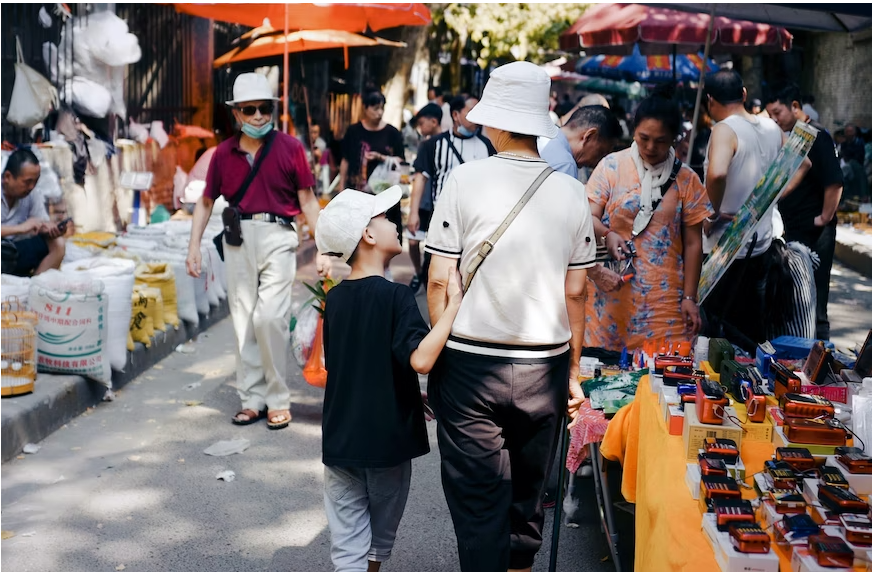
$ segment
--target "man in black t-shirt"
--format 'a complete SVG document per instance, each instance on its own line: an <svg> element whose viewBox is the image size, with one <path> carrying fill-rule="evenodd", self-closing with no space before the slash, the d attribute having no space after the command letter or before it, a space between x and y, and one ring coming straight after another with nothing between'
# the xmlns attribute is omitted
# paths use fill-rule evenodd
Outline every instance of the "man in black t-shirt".
<svg viewBox="0 0 875 576"><path fill-rule="evenodd" d="M808 156L812 166L795 189L779 201L778 208L784 222L785 238L788 242L798 241L817 253L820 263L815 272L815 282L817 294L817 321L816 338L829 340L830 328L827 313L827 305L829 297L829 282L835 247L837 219L835 215L840 202L843 188L843 175L832 138L824 127L811 121L809 115L804 112L798 87L791 85L773 93L769 98L766 107L769 114L785 132L790 132L798 119L820 130Z"/></svg>

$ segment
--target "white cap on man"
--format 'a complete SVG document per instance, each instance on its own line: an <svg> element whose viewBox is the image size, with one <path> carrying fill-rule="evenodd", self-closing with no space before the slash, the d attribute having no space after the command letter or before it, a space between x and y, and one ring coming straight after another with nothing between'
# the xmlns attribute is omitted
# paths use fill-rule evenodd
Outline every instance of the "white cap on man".
<svg viewBox="0 0 875 576"><path fill-rule="evenodd" d="M241 102L272 101L276 101L281 100L273 95L269 81L265 75L254 73L241 73L235 80L233 88L233 99L225 102L227 105L232 106Z"/></svg>

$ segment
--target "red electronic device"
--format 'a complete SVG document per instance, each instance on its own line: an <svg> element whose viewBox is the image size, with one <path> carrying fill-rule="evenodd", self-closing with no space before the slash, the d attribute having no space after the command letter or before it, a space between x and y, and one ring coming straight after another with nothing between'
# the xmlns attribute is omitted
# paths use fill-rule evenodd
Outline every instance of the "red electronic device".
<svg viewBox="0 0 875 576"><path fill-rule="evenodd" d="M770 537L758 524L745 522L732 523L729 527L729 534L730 540L735 549L741 553L766 554L770 551L771 547Z"/></svg>
<svg viewBox="0 0 875 576"><path fill-rule="evenodd" d="M865 455L862 450L856 447L841 447L836 449L837 460L850 474L872 474L872 461L871 457Z"/></svg>
<svg viewBox="0 0 875 576"><path fill-rule="evenodd" d="M840 520L846 538L848 542L857 546L872 546L872 523L870 518L866 515L846 514L841 514Z"/></svg>
<svg viewBox="0 0 875 576"><path fill-rule="evenodd" d="M696 412L700 423L720 425L723 423L723 419L725 408L729 404L729 400L721 387L713 381L707 380L701 380L697 382L696 407Z"/></svg>
<svg viewBox="0 0 875 576"><path fill-rule="evenodd" d="M774 507L776 512L780 514L797 514L805 512L807 504L803 496L794 491L789 493L771 492L767 493L768 497Z"/></svg>
<svg viewBox="0 0 875 576"><path fill-rule="evenodd" d="M735 522L745 522L756 523L755 516L751 501L737 499L727 499L723 500L714 500L713 504L716 517L718 530L724 532L729 529L729 525Z"/></svg>
<svg viewBox="0 0 875 576"><path fill-rule="evenodd" d="M686 372L686 378L689 378L693 372L693 362L692 358L688 356L670 355L657 355L654 360L654 370L655 374L665 376L667 372L675 373L679 370ZM671 377L675 374L669 374Z"/></svg>
<svg viewBox="0 0 875 576"><path fill-rule="evenodd" d="M786 393L779 401L780 406L784 414L785 418L810 418L825 417L832 418L835 414L835 410L833 404L828 400L822 397L806 394Z"/></svg>
<svg viewBox="0 0 875 576"><path fill-rule="evenodd" d="M774 393L776 398L780 400L786 393L800 393L802 389L801 379L794 372L777 362L772 362L771 367L775 375Z"/></svg>
<svg viewBox="0 0 875 576"><path fill-rule="evenodd" d="M741 499L741 492L735 479L727 476L701 476L701 488L705 499Z"/></svg>
<svg viewBox="0 0 875 576"><path fill-rule="evenodd" d="M766 416L766 396L761 386L755 384L751 386L742 386L742 391L749 421L755 423L764 423Z"/></svg>
<svg viewBox="0 0 875 576"><path fill-rule="evenodd" d="M774 488L778 489L795 490L797 486L796 476L794 470L785 462L778 462L773 465L766 467L766 471L769 475L772 481Z"/></svg>
<svg viewBox="0 0 875 576"><path fill-rule="evenodd" d="M816 462L808 449L804 448L794 448L780 447L776 449L775 460L778 462L784 462L798 472L804 472L812 469L816 467Z"/></svg>
<svg viewBox="0 0 875 576"><path fill-rule="evenodd" d="M809 536L809 549L819 565L824 567L843 568L852 568L854 560L854 553L851 549L841 538L822 534Z"/></svg>
<svg viewBox="0 0 875 576"><path fill-rule="evenodd" d="M832 357L832 353L826 349L823 341L817 341L812 348L802 370L805 375L812 383L820 385L824 384L825 380L831 369Z"/></svg>
<svg viewBox="0 0 875 576"><path fill-rule="evenodd" d="M707 457L722 460L728 464L735 465L739 456L739 450L736 443L732 440L728 439L720 439L708 437L703 440L703 448Z"/></svg>
<svg viewBox="0 0 875 576"><path fill-rule="evenodd" d="M725 463L722 459L710 458L707 455L701 454L698 456L698 460L701 476L728 476L728 471Z"/></svg>
<svg viewBox="0 0 875 576"><path fill-rule="evenodd" d="M821 503L832 511L837 514L868 514L869 508L867 503L846 489L821 484L818 488L818 499Z"/></svg>
<svg viewBox="0 0 875 576"><path fill-rule="evenodd" d="M845 429L833 427L826 423L820 421L801 418L787 418L784 423L783 429L788 441L800 444L808 444L828 446L842 446L846 443L847 435Z"/></svg>

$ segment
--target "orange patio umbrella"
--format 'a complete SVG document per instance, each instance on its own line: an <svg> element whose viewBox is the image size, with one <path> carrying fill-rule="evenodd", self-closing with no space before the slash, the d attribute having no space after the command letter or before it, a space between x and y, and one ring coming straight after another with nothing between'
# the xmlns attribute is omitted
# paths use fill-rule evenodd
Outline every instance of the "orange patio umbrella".
<svg viewBox="0 0 875 576"><path fill-rule="evenodd" d="M250 44L237 47L216 59L213 64L217 68L231 63L282 55L286 52L293 53L324 49L343 48L345 62L348 68L348 47L386 46L405 47L406 43L390 41L380 38L371 38L355 33L337 30L306 30L291 32L286 35L267 24L242 35L241 41L253 39Z"/></svg>
<svg viewBox="0 0 875 576"><path fill-rule="evenodd" d="M287 9L289 28L295 30L337 30L353 32L378 31L383 29L401 26L420 26L429 24L431 20L430 10L422 3L288 3L270 4L266 3L236 4L201 3L173 3L178 12L195 16L254 27L260 26L266 17L274 24L283 23Z"/></svg>

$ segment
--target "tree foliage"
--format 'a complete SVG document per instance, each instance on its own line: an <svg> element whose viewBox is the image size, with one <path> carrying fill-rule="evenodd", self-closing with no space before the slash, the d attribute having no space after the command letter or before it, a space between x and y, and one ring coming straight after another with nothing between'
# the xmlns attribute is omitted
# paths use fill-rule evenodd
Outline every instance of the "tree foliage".
<svg viewBox="0 0 875 576"><path fill-rule="evenodd" d="M448 34L441 39L445 46L454 44L463 47L466 56L476 60L481 68L486 69L493 61L526 60L538 63L550 59L549 55L558 50L559 35L581 16L590 4L570 3L452 3L433 6L433 16L436 28L446 30Z"/></svg>

